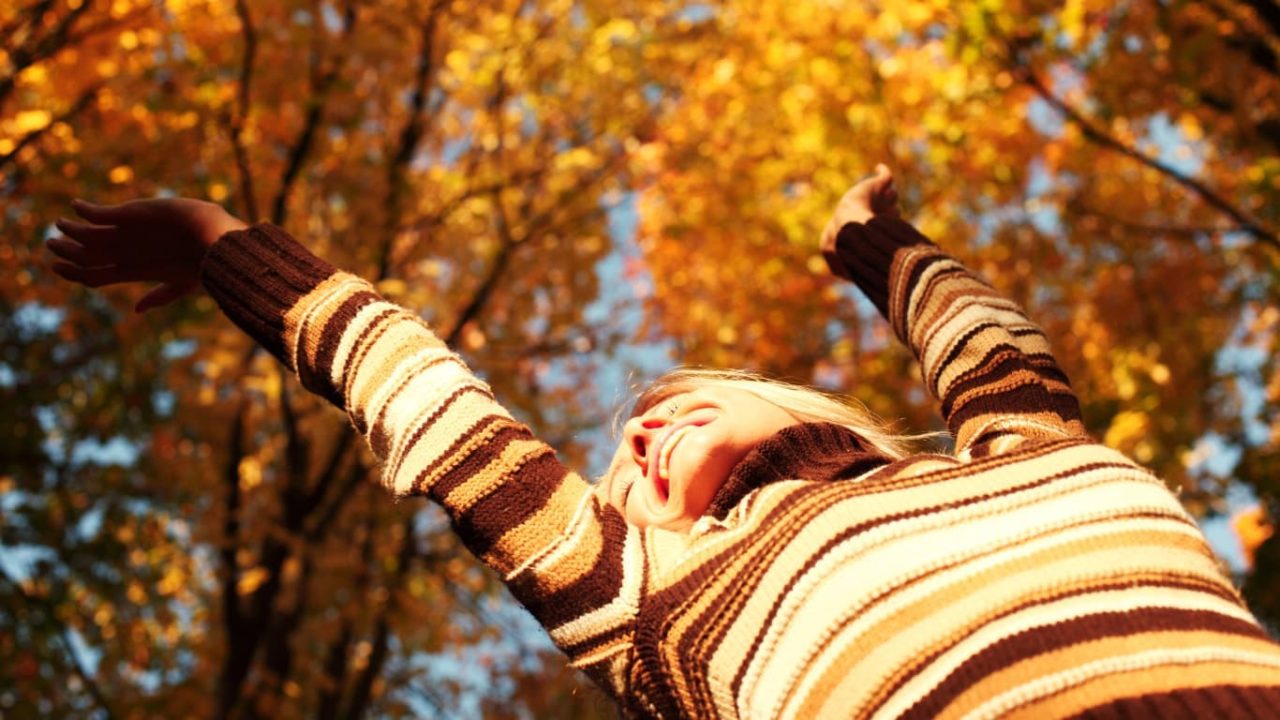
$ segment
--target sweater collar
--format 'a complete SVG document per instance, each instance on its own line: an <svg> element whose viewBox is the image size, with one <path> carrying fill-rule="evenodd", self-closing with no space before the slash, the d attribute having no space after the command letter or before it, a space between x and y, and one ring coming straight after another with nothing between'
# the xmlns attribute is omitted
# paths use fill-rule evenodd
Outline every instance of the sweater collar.
<svg viewBox="0 0 1280 720"><path fill-rule="evenodd" d="M761 443L736 465L725 482L713 497L705 513L723 520L734 506L751 491L777 481L797 479L824 481L853 478L881 465L889 463L891 459L876 451L851 429L829 423L802 423L785 428Z"/></svg>

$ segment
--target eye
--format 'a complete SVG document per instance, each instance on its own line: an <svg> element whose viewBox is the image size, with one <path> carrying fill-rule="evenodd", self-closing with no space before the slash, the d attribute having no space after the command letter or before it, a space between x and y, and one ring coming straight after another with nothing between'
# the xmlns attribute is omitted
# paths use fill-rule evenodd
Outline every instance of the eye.
<svg viewBox="0 0 1280 720"><path fill-rule="evenodd" d="M679 400L673 400L668 403L666 410L666 414L669 416L673 416L682 404Z"/></svg>

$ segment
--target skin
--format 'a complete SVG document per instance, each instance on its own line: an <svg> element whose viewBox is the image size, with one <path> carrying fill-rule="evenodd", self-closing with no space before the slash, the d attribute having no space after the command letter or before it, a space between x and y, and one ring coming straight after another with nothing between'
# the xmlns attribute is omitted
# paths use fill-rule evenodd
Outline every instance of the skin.
<svg viewBox="0 0 1280 720"><path fill-rule="evenodd" d="M734 388L707 387L672 396L642 414L628 420L623 429L623 438L597 491L601 499L617 508L629 522L640 527L654 526L676 531L686 531L703 512L736 465L761 442L799 421L783 409L747 391Z"/></svg>
<svg viewBox="0 0 1280 720"><path fill-rule="evenodd" d="M135 310L139 313L168 304L200 290L199 277L201 263L208 249L223 233L247 227L246 223L236 218L214 203L184 198L136 200L113 206L97 205L80 200L73 201L73 208L83 221L61 218L54 224L64 236L51 238L46 245L56 258L50 268L65 279L94 288L122 283L143 282L155 285L136 303Z"/></svg>
<svg viewBox="0 0 1280 720"><path fill-rule="evenodd" d="M783 409L747 391L727 388L702 388L673 396L628 421L608 471L596 490L601 501L614 506L634 525L685 531L698 519L739 462L762 441L799 421ZM76 200L72 207L82 220L60 219L55 224L62 234L47 241L54 258L50 269L65 279L90 287L137 282L153 285L134 307L138 313L163 306L200 290L200 266L207 251L224 233L248 226L214 203L185 198L135 200L110 207ZM828 258L834 252L837 233L847 222L865 223L877 215L897 216L897 195L889 169L881 163L873 176L854 185L841 199L820 238L819 247Z"/></svg>

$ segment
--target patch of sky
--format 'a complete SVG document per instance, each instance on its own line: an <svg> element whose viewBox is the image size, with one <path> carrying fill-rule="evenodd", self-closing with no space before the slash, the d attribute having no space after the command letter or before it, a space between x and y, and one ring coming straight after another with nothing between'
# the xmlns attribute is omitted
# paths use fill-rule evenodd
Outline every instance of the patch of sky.
<svg viewBox="0 0 1280 720"><path fill-rule="evenodd" d="M0 388L10 388L16 386L17 376L11 365L6 363L0 362Z"/></svg>
<svg viewBox="0 0 1280 720"><path fill-rule="evenodd" d="M321 15L321 21L326 30L332 34L337 34L343 28L343 19L341 15L332 3L326 2L320 5Z"/></svg>
<svg viewBox="0 0 1280 720"><path fill-rule="evenodd" d="M714 18L716 14L716 9L714 5L710 3L706 3L694 2L687 5L676 13L676 19L694 23L700 23Z"/></svg>
<svg viewBox="0 0 1280 720"><path fill-rule="evenodd" d="M1204 163L1204 155L1200 143L1190 140L1178 125L1172 123L1167 114L1161 112L1148 119L1146 137L1139 142L1139 149L1149 154L1154 153L1157 160L1182 175L1194 176L1202 170Z"/></svg>
<svg viewBox="0 0 1280 720"><path fill-rule="evenodd" d="M26 339L54 332L62 323L66 316L66 311L62 308L53 307L37 302L27 302L17 306L11 316L13 323L19 331L19 338Z"/></svg>
<svg viewBox="0 0 1280 720"><path fill-rule="evenodd" d="M440 164L446 167L452 167L456 165L458 161L473 145L473 138L469 135L464 135L458 138L447 141L443 146L440 152L439 157Z"/></svg>
<svg viewBox="0 0 1280 720"><path fill-rule="evenodd" d="M191 355L197 349L197 344L195 340L191 339L177 339L165 343L161 349L161 356L164 360L169 361L185 358Z"/></svg>
<svg viewBox="0 0 1280 720"><path fill-rule="evenodd" d="M136 462L142 449L137 444L121 436L115 436L103 441L92 439L79 440L71 449L70 461L73 466L89 465L108 466L130 466Z"/></svg>

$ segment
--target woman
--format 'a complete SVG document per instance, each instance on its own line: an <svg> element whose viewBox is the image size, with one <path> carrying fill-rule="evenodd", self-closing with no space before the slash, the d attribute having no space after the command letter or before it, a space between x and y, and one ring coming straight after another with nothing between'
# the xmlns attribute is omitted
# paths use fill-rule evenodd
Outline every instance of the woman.
<svg viewBox="0 0 1280 720"><path fill-rule="evenodd" d="M414 314L386 302L365 282L325 264L273 225L247 226L212 205L189 200L146 200L110 207L76 204L87 223L59 221L66 238L49 241L61 276L92 286L125 281L160 281L139 309L164 304L202 284L229 317L295 371L305 386L344 408L384 463L383 481L397 494L425 494L445 507L468 548L497 571L565 653L633 715L666 717L1055 716L1268 717L1280 703L1280 655L1222 574L1196 525L1161 482L1132 461L1085 436L1077 402L1041 333L1021 312L898 218L891 175L882 167L843 198L821 240L831 270L861 287L916 355L955 440L955 455L909 455L870 419L809 391L732 374L676 373L641 394L605 479L593 489L493 400L488 388Z"/></svg>

